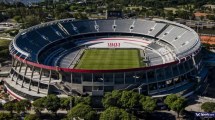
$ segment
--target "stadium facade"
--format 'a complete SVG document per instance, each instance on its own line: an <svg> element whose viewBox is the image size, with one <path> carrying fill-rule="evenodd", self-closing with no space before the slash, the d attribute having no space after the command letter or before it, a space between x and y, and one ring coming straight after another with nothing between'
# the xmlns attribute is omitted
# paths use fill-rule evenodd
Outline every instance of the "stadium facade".
<svg viewBox="0 0 215 120"><path fill-rule="evenodd" d="M204 73L202 60L201 47L201 43L198 34L192 29L184 25L169 21L157 19L148 20L136 19L99 20L91 20L75 21L71 19L65 19L63 20L55 21L38 25L27 29L18 34L10 45L10 53L13 57L12 67L9 78L4 82L8 92L18 99L22 99L26 98L31 100L51 94L56 94L60 96L75 94L80 95L101 95L105 92L111 91L115 89L122 90L124 89L137 91L141 93L154 96L159 95L165 95L173 93L185 94L206 78L208 73ZM120 49L124 48L128 49L132 48L139 49L141 58L147 65L143 67L120 69L78 69L76 66L80 60L85 50L92 48Z"/></svg>

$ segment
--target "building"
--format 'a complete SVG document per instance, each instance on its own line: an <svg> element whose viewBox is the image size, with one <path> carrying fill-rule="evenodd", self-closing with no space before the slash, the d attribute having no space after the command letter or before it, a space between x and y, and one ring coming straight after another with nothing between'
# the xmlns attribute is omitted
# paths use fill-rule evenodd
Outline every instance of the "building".
<svg viewBox="0 0 215 120"><path fill-rule="evenodd" d="M107 10L106 13L106 19L116 19L123 18L123 12L121 11L113 10L111 11Z"/></svg>
<svg viewBox="0 0 215 120"><path fill-rule="evenodd" d="M98 20L91 20L75 21L68 18L63 20L55 21L38 25L27 29L18 34L10 45L10 53L13 57L12 67L9 78L5 82L5 86L10 94L18 99L22 99L26 98L31 100L51 94L56 94L60 96L68 95L72 94L83 95L87 94L92 95L101 95L105 92L111 91L115 89L122 89L138 91L139 93L154 96L164 96L173 93L178 93L182 95L186 94L202 81L207 78L207 73L203 72L202 56L201 51L201 43L198 34L192 29L184 25L164 20L158 19L147 20L137 19ZM121 49L139 49L140 55L147 64L145 67L127 68L123 69L107 69L103 70L89 69L78 69L75 67L80 60L84 50L92 48Z"/></svg>

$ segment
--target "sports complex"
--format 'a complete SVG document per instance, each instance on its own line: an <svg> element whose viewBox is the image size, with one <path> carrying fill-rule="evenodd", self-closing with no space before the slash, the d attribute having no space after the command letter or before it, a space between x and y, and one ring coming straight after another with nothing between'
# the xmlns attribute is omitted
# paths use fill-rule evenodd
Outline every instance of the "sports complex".
<svg viewBox="0 0 215 120"><path fill-rule="evenodd" d="M192 29L184 25L169 21L158 19L145 20L143 19L124 19L86 20L78 21L70 19L61 20L45 23L26 29L19 33L10 44L10 53L13 57L12 67L9 78L5 82L5 86L11 95L18 99L25 99L34 100L37 98L46 96L48 94L56 94L60 96L77 95L87 95L100 96L107 92L114 90L133 90L145 95L156 96L164 96L173 93L184 95L188 94L195 86L203 81L207 78L207 73L204 72L204 66L202 62L201 43L198 34Z"/></svg>

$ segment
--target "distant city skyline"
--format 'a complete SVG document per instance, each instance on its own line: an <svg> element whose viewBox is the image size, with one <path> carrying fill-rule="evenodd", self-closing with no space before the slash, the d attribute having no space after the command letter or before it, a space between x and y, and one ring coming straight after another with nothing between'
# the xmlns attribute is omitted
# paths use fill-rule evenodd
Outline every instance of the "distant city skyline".
<svg viewBox="0 0 215 120"><path fill-rule="evenodd" d="M25 4L34 3L36 3L41 2L46 0L0 0L0 2L11 3L17 2L21 2ZM53 0L56 1L60 1L58 0Z"/></svg>

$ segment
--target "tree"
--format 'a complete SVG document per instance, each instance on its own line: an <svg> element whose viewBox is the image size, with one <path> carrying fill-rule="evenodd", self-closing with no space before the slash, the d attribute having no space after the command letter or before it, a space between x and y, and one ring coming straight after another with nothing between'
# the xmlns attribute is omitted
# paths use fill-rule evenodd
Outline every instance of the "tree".
<svg viewBox="0 0 215 120"><path fill-rule="evenodd" d="M127 108L131 108L129 109L139 106L139 102L140 96L138 93L131 91L123 91L120 99L120 104L121 102L122 107Z"/></svg>
<svg viewBox="0 0 215 120"><path fill-rule="evenodd" d="M24 21L26 23L24 23L26 28L29 27L36 25L40 23L39 18L39 17L33 15L29 15L28 17L27 15Z"/></svg>
<svg viewBox="0 0 215 120"><path fill-rule="evenodd" d="M21 23L21 18L22 20L21 16L14 16L13 18L16 22Z"/></svg>
<svg viewBox="0 0 215 120"><path fill-rule="evenodd" d="M78 6L72 5L72 7L71 5L69 9L73 12L78 9Z"/></svg>
<svg viewBox="0 0 215 120"><path fill-rule="evenodd" d="M74 97L74 104L76 105L80 103L86 104L87 105L91 105L91 97L90 96L86 97L81 97L78 96Z"/></svg>
<svg viewBox="0 0 215 120"><path fill-rule="evenodd" d="M170 108L174 111L178 112L177 113L177 117L179 117L179 113L185 108L185 99L183 98L178 98L177 100L172 103Z"/></svg>
<svg viewBox="0 0 215 120"><path fill-rule="evenodd" d="M53 112L54 113L58 112L57 111L60 107L60 100L56 95L50 94L52 95L47 95L49 96L45 97L44 104L45 108L49 111Z"/></svg>
<svg viewBox="0 0 215 120"><path fill-rule="evenodd" d="M173 21L174 20L174 16L173 11L167 11L167 14L166 15L168 20Z"/></svg>
<svg viewBox="0 0 215 120"><path fill-rule="evenodd" d="M166 103L170 109L176 112L177 112L177 117L179 117L179 114L185 107L186 100L185 99L174 94L170 94L172 95L168 95L164 101L165 105Z"/></svg>
<svg viewBox="0 0 215 120"><path fill-rule="evenodd" d="M40 119L37 115L33 114L29 114L25 116L24 120L40 120Z"/></svg>
<svg viewBox="0 0 215 120"><path fill-rule="evenodd" d="M16 114L12 114L0 112L0 120L20 120L18 115Z"/></svg>
<svg viewBox="0 0 215 120"><path fill-rule="evenodd" d="M0 120L9 120L10 116L10 114L6 113L0 112Z"/></svg>
<svg viewBox="0 0 215 120"><path fill-rule="evenodd" d="M60 105L61 107L59 108L69 110L70 106L70 99L74 99L73 98L72 96L72 98L69 97L65 98L60 98ZM73 101L74 100L72 100L72 101Z"/></svg>
<svg viewBox="0 0 215 120"><path fill-rule="evenodd" d="M11 101L6 103L3 105L3 108L8 111L10 111L10 114L12 114L15 107L15 104Z"/></svg>
<svg viewBox="0 0 215 120"><path fill-rule="evenodd" d="M85 19L88 19L87 15L83 13L79 12L75 12L74 14L73 12L73 17L77 19L83 19L81 20Z"/></svg>
<svg viewBox="0 0 215 120"><path fill-rule="evenodd" d="M46 98L44 97L42 98L40 98L34 101L33 104L32 104L37 115L40 115L42 110L44 110L45 107L44 102Z"/></svg>
<svg viewBox="0 0 215 120"><path fill-rule="evenodd" d="M21 111L25 111L25 106L20 102L16 102L15 105L15 109L17 113L20 113Z"/></svg>
<svg viewBox="0 0 215 120"><path fill-rule="evenodd" d="M177 100L178 96L175 94L171 94L169 95L165 98L164 102L170 109L171 104L176 100Z"/></svg>
<svg viewBox="0 0 215 120"><path fill-rule="evenodd" d="M180 18L187 19L189 19L190 16L192 16L192 14L186 10L177 10L176 12L176 16Z"/></svg>
<svg viewBox="0 0 215 120"><path fill-rule="evenodd" d="M102 103L105 108L116 106L116 107L120 107L121 105L119 99L120 99L122 95L122 91L116 90L114 90L114 91L106 93L103 99L102 98Z"/></svg>
<svg viewBox="0 0 215 120"><path fill-rule="evenodd" d="M68 112L67 116L69 119L74 118L78 118L78 117L82 119L89 120L95 120L96 118L96 112L88 105L86 105L82 103L79 104L74 107Z"/></svg>
<svg viewBox="0 0 215 120"><path fill-rule="evenodd" d="M215 103L213 102L206 102L201 105L201 109L202 109L206 112L213 112L215 109Z"/></svg>
<svg viewBox="0 0 215 120"><path fill-rule="evenodd" d="M105 108L107 108L113 106L117 106L117 99L112 96L111 92L108 93L107 92L102 100L102 103Z"/></svg>
<svg viewBox="0 0 215 120"><path fill-rule="evenodd" d="M210 20L215 20L215 15L207 15L207 18Z"/></svg>
<svg viewBox="0 0 215 120"><path fill-rule="evenodd" d="M74 106L80 103L86 104L87 105L91 105L91 97L90 96L86 97L74 96L70 97L64 98L60 98L60 108L63 109L69 110L70 108L70 102L72 102L72 106Z"/></svg>
<svg viewBox="0 0 215 120"><path fill-rule="evenodd" d="M64 13L61 13L56 16L58 18L56 19L61 19L72 18L73 16L73 15L67 12L62 12Z"/></svg>
<svg viewBox="0 0 215 120"><path fill-rule="evenodd" d="M15 110L18 112L16 113L24 112L31 107L31 105L30 101L26 100L21 100L15 103Z"/></svg>
<svg viewBox="0 0 215 120"><path fill-rule="evenodd" d="M142 108L144 111L149 113L154 111L154 110L156 106L156 100L148 96L144 97L142 97L140 101L141 105L142 103Z"/></svg>
<svg viewBox="0 0 215 120"><path fill-rule="evenodd" d="M20 100L22 101L18 101L20 102L24 105L26 110L31 108L32 105L30 101L28 100Z"/></svg>
<svg viewBox="0 0 215 120"><path fill-rule="evenodd" d="M137 118L133 115L128 113L124 110L116 107L111 107L107 108L104 112L102 112L100 116L100 120L136 120Z"/></svg>
<svg viewBox="0 0 215 120"><path fill-rule="evenodd" d="M130 110L134 108L139 108L141 105L139 101L139 100L144 96L132 91L126 91L114 90L114 91L106 93L103 99L102 100L103 106L106 108L110 107L114 107L125 108Z"/></svg>

